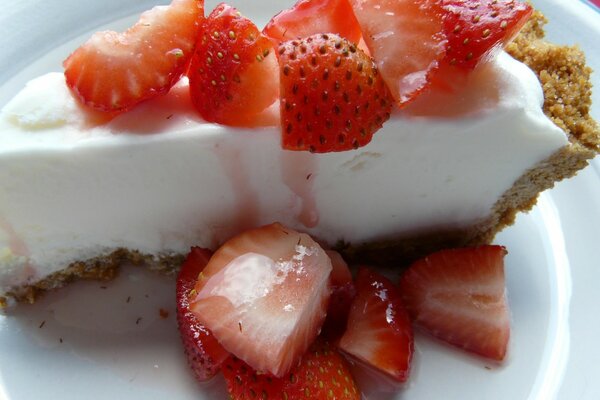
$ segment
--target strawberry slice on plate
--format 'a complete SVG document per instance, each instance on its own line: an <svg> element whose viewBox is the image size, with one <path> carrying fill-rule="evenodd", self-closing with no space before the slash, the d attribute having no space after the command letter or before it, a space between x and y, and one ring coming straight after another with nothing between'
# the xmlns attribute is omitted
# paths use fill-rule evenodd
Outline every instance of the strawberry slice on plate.
<svg viewBox="0 0 600 400"><path fill-rule="evenodd" d="M279 99L278 63L271 41L258 30L254 23L240 14L237 9L223 3L216 7L203 23L201 31L188 73L191 97L194 105L200 114L206 121L235 126L256 126L262 124L262 113Z"/></svg>
<svg viewBox="0 0 600 400"><path fill-rule="evenodd" d="M471 352L499 361L504 359L510 334L510 320L505 287L504 264L505 248L496 244L474 248L452 249L440 251L415 262L401 277L400 286L403 298L415 324L442 340Z"/></svg>
<svg viewBox="0 0 600 400"><path fill-rule="evenodd" d="M350 0L362 31L365 42L393 96L399 106L403 107L429 86L430 74L438 68L439 64L445 57L447 43L443 30L443 11L438 0Z"/></svg>
<svg viewBox="0 0 600 400"><path fill-rule="evenodd" d="M250 399L285 399L289 400L302 399L313 399L317 400L334 399L345 400L360 399L360 392L350 372L348 364L340 354L326 343L318 340L303 356L299 365L283 377L278 378L258 373L242 361L234 357L227 359L223 366L223 372L231 398L235 400Z"/></svg>
<svg viewBox="0 0 600 400"><path fill-rule="evenodd" d="M321 337L327 338L331 343L340 338L346 329L347 320L351 305L353 300L356 295L356 291L353 280L352 274L347 264L339 252L332 250L326 250L327 255L329 256L332 263L332 271L330 276L331 296L327 312L327 316L322 328Z"/></svg>
<svg viewBox="0 0 600 400"><path fill-rule="evenodd" d="M393 100L374 63L366 54L355 45L334 34L317 34L304 39L288 41L281 44L278 50L280 64L282 145L286 150L306 150L318 153L356 149L369 143L373 135L390 116Z"/></svg>
<svg viewBox="0 0 600 400"><path fill-rule="evenodd" d="M359 271L356 279L357 295L352 304L348 319L347 328L339 343L339 348L370 369L378 372L398 383L404 382L409 378L411 360L414 352L414 344L413 333L410 320L401 298L398 288L386 278L371 270L363 267Z"/></svg>
<svg viewBox="0 0 600 400"><path fill-rule="evenodd" d="M532 7L528 4L513 0L443 0L443 7L446 13L444 20L444 31L448 39L447 53L445 62L451 65L466 69L473 69L481 61L491 56L495 50L499 50L517 35L532 13Z"/></svg>
<svg viewBox="0 0 600 400"><path fill-rule="evenodd" d="M177 278L176 291L177 313L177 320L180 334L188 361L194 375L198 381L206 381L219 372L221 363L230 355L218 342L210 331L200 323L189 309L189 300L199 275L208 263L212 254L209 250L193 247L182 266Z"/></svg>
<svg viewBox="0 0 600 400"><path fill-rule="evenodd" d="M204 270L195 287L197 294L190 306L199 321L209 328L225 349L257 370L281 377L298 363L301 356L316 338L324 320L330 294L329 277L332 268L330 259L319 245L307 235L296 232L279 224L276 223L247 231L227 241L213 256Z"/></svg>
<svg viewBox="0 0 600 400"><path fill-rule="evenodd" d="M282 11L271 19L263 30L264 34L269 37L277 44L289 40L303 38L320 33L335 33L353 43L358 43L362 37L360 27L348 0L299 0L292 8Z"/></svg>
<svg viewBox="0 0 600 400"><path fill-rule="evenodd" d="M173 0L170 6L159 6L142 14L139 21L124 33L108 31L96 33L64 61L65 75L67 84L83 104L101 111L114 113L123 112L141 102L165 93L177 82L185 71L193 51L200 22L203 17L204 0Z"/></svg>

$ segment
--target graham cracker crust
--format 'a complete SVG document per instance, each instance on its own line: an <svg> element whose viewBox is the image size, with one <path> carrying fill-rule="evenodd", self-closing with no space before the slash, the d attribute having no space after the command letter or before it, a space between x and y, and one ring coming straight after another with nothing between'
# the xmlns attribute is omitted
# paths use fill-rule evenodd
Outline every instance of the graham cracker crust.
<svg viewBox="0 0 600 400"><path fill-rule="evenodd" d="M545 96L544 111L549 118L567 133L570 144L540 163L520 177L495 205L489 218L469 228L440 230L411 237L366 244L352 243L340 243L337 248L349 262L388 265L401 267L418 258L442 248L472 246L490 243L498 232L507 226L513 224L517 213L530 210L536 203L539 193L554 186L556 182L571 177L587 165L589 161L600 152L600 129L589 113L591 106L591 69L585 65L585 55L576 47L554 45L543 40L544 36L543 26L547 21L541 13L536 12L516 39L506 49L512 56L528 65L540 79ZM45 291L59 288L77 279L112 280L118 273L119 266L125 262L145 266L151 269L171 274L177 271L185 255L163 255L158 257L142 254L135 250L119 249L108 255L71 264L67 268L31 285L14 290L0 298L0 308L7 306L9 299L32 303Z"/></svg>
<svg viewBox="0 0 600 400"><path fill-rule="evenodd" d="M22 287L7 293L4 297L0 297L0 308L7 307L9 299L18 302L33 304L38 297L48 290L57 289L77 280L86 280L109 281L117 277L121 265L125 263L140 266L166 274L173 274L178 271L184 259L185 255L173 254L156 256L146 255L134 250L130 250L121 248L116 250L108 255L94 258L84 261L78 261L71 264L65 269L57 272L32 285Z"/></svg>

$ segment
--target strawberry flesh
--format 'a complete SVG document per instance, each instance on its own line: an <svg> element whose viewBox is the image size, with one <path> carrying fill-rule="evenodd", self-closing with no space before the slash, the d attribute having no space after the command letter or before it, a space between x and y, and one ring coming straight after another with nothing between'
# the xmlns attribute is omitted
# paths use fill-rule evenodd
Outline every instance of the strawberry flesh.
<svg viewBox="0 0 600 400"><path fill-rule="evenodd" d="M342 257L337 251L329 250L325 251L330 258L332 263L332 271L330 276L331 296L327 312L327 316L322 328L321 337L326 338L329 342L333 343L340 338L346 329L347 320L351 305L353 300L356 295L356 291L351 272L347 264Z"/></svg>
<svg viewBox="0 0 600 400"><path fill-rule="evenodd" d="M414 339L410 320L401 298L398 288L386 278L371 270L363 267L359 271L356 279L357 295L352 304L348 319L347 329L339 343L339 348L343 351L370 368L390 378L399 383L405 382L409 376L411 362L414 351Z"/></svg>
<svg viewBox="0 0 600 400"><path fill-rule="evenodd" d="M259 31L252 21L244 17L234 8L223 3L218 5L203 23L188 73L190 84L190 93L194 106L206 121L235 126L255 126L261 124L261 114L277 101L279 94L278 65L271 41Z"/></svg>
<svg viewBox="0 0 600 400"><path fill-rule="evenodd" d="M438 0L350 0L361 28L365 42L393 96L399 106L403 107L429 86L430 76L439 66L446 53L446 39L443 33L443 12Z"/></svg>
<svg viewBox="0 0 600 400"><path fill-rule="evenodd" d="M282 144L283 148L289 150L306 150L317 153L356 149L369 143L373 135L390 116L393 101L373 62L364 52L348 41L334 34L318 34L304 39L285 42L280 45L278 51L280 63Z"/></svg>
<svg viewBox="0 0 600 400"><path fill-rule="evenodd" d="M187 68L192 55L196 38L203 15L204 4L203 0L174 0L169 7L157 7L144 13L135 25L123 33L108 31L96 33L64 61L65 75L67 85L81 102L87 106L104 112L115 113L126 111L142 101L164 94L178 81Z"/></svg>
<svg viewBox="0 0 600 400"><path fill-rule="evenodd" d="M318 1L308 0L300 0L291 8L283 11L273 17L263 30L264 34L269 37L277 44L288 40L304 38L318 33L335 33L353 43L358 43L361 38L361 30L348 0L322 0Z"/></svg>
<svg viewBox="0 0 600 400"><path fill-rule="evenodd" d="M189 308L190 297L199 275L207 264L212 254L209 250L193 247L182 266L177 278L176 292L177 312L177 320L180 334L188 361L193 373L197 380L202 382L208 380L218 372L223 361L230 355L218 342L209 330L197 320Z"/></svg>
<svg viewBox="0 0 600 400"><path fill-rule="evenodd" d="M253 367L257 371L270 373L281 377L293 367L317 336L324 320L330 293L328 282L331 269L331 262L321 247L308 236L275 223L243 233L229 240L214 254L195 287L197 295L190 305L197 318L211 330L224 348Z"/></svg>
<svg viewBox="0 0 600 400"><path fill-rule="evenodd" d="M475 248L453 249L440 251L415 262L401 277L400 286L403 297L414 323L442 340L471 352L499 361L504 359L510 334L510 319L505 290L504 264L505 248L496 244Z"/></svg>

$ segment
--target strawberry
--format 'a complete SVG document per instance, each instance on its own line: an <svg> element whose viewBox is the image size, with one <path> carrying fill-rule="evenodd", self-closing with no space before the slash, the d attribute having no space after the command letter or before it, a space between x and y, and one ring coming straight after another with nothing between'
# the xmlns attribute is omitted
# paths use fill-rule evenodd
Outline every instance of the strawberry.
<svg viewBox="0 0 600 400"><path fill-rule="evenodd" d="M357 295L351 307L346 331L340 340L339 345L340 349L354 358L399 383L406 381L409 375L411 359L414 351L413 334L409 317L401 298L398 288L386 278L371 270L363 267L359 271L356 279Z"/></svg>
<svg viewBox="0 0 600 400"><path fill-rule="evenodd" d="M189 309L189 301L191 294L199 275L207 264L211 256L211 252L197 247L193 247L182 266L177 278L176 296L177 310L177 320L181 337L189 364L196 378L201 382L209 379L219 371L221 364L229 355L217 341L210 331L200 323Z"/></svg>
<svg viewBox="0 0 600 400"><path fill-rule="evenodd" d="M235 400L242 399L285 399L289 400L302 399L337 399L341 400L360 399L360 392L351 374L347 363L339 353L334 350L325 342L317 341L303 357L300 364L286 375L280 378L258 373L242 361L234 357L230 357L223 365L223 372L231 398Z"/></svg>
<svg viewBox="0 0 600 400"><path fill-rule="evenodd" d="M339 287L344 286L349 283L353 283L353 279L352 274L346 262L340 253L334 250L326 250L326 253L329 257L332 263L332 271L330 277L330 282L333 287Z"/></svg>
<svg viewBox="0 0 600 400"><path fill-rule="evenodd" d="M222 365L222 371L227 385L227 389L231 400L268 399L277 399L282 398L283 390L287 377L278 378L268 374L258 372L243 361L234 356L230 356Z"/></svg>
<svg viewBox="0 0 600 400"><path fill-rule="evenodd" d="M445 62L464 69L473 69L481 61L492 55L494 49L500 49L515 37L532 13L532 7L528 4L513 0L443 0L443 7L446 12L444 19L444 31L448 39L448 48Z"/></svg>
<svg viewBox="0 0 600 400"><path fill-rule="evenodd" d="M260 114L279 98L278 64L271 41L259 31L257 27L248 19L244 17L234 8L223 3L218 5L204 22L188 72L191 98L196 109L206 121L236 126L253 126L259 124Z"/></svg>
<svg viewBox="0 0 600 400"><path fill-rule="evenodd" d="M372 60L362 51L345 39L333 34L319 34L304 39L285 42L281 44L278 51L280 60L282 145L285 150L308 150L312 152L328 152L355 149L369 143L373 135L391 115L392 99Z"/></svg>
<svg viewBox="0 0 600 400"><path fill-rule="evenodd" d="M320 33L335 33L353 43L358 43L361 38L361 31L348 0L322 0L318 1L306 0L299 0L292 8L282 11L270 20L263 30L264 34L269 37L277 44L287 40L303 38Z"/></svg>
<svg viewBox="0 0 600 400"><path fill-rule="evenodd" d="M438 0L350 0L362 31L365 42L393 96L399 106L403 107L429 86L430 76L438 67L445 55L447 42L443 33L443 11Z"/></svg>
<svg viewBox="0 0 600 400"><path fill-rule="evenodd" d="M195 287L197 295L190 305L198 320L207 326L223 346L231 353L261 372L268 372L276 376L282 376L293 367L317 336L323 322L330 294L328 283L331 270L331 261L322 248L307 235L296 232L277 223L245 232L229 240L214 254Z"/></svg>
<svg viewBox="0 0 600 400"><path fill-rule="evenodd" d="M348 266L338 251L326 250L327 255L330 257L332 264L332 271L330 276L331 296L327 312L327 316L322 328L321 336L326 338L332 342L339 338L344 333L351 304L356 294L356 290L353 281L352 275Z"/></svg>
<svg viewBox="0 0 600 400"><path fill-rule="evenodd" d="M141 102L165 93L177 82L185 71L193 51L200 21L203 17L204 0L173 0L170 6L156 7L144 13L135 25L123 33L108 31L96 33L64 61L65 75L67 84L83 104L101 111L113 113L123 112Z"/></svg>
<svg viewBox="0 0 600 400"><path fill-rule="evenodd" d="M401 277L400 286L404 301L415 323L437 337L451 344L492 359L501 360L505 357L510 331L509 312L505 292L504 264L503 259L507 251L501 246L489 245L476 248L453 249L440 251L415 262Z"/></svg>

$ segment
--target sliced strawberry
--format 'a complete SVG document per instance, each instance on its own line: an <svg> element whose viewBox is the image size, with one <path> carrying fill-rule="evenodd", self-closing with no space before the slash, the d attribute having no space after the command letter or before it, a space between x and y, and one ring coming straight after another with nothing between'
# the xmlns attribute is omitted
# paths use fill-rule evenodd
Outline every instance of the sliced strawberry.
<svg viewBox="0 0 600 400"><path fill-rule="evenodd" d="M164 94L177 82L188 66L203 15L204 0L173 0L170 6L156 7L144 13L135 25L123 33L108 31L96 33L64 61L66 83L85 105L104 112L122 112L145 100Z"/></svg>
<svg viewBox="0 0 600 400"><path fill-rule="evenodd" d="M452 344L483 356L501 361L505 356L510 333L509 311L505 293L504 262L505 247L490 245L476 248L453 249L440 251L415 262L402 276L400 286L403 298L415 323L439 338Z"/></svg>
<svg viewBox="0 0 600 400"><path fill-rule="evenodd" d="M369 143L373 135L390 116L393 101L372 60L353 44L334 34L312 35L306 39L283 42L278 50L281 68L281 99L282 144L284 149L293 150L308 150L312 152L328 152L355 149Z"/></svg>
<svg viewBox="0 0 600 400"><path fill-rule="evenodd" d="M191 294L199 275L207 264L212 254L209 250L193 247L184 262L178 275L176 291L177 313L177 320L181 337L189 364L197 380L202 381L208 380L218 372L223 361L230 355L218 342L212 334L204 325L200 323L189 309L189 302Z"/></svg>
<svg viewBox="0 0 600 400"><path fill-rule="evenodd" d="M437 69L446 52L446 41L443 31L443 13L438 0L350 0L362 30L364 39L386 83L399 106L405 106L429 85L430 74Z"/></svg>
<svg viewBox="0 0 600 400"><path fill-rule="evenodd" d="M361 38L361 30L348 0L322 0L318 1L308 0L300 0L291 8L283 11L273 17L263 30L264 34L278 44L284 41L302 38L321 33L334 33L353 43L358 43Z"/></svg>
<svg viewBox="0 0 600 400"><path fill-rule="evenodd" d="M532 13L532 7L528 4L513 0L443 0L443 7L446 12L444 19L444 30L448 40L448 48L445 62L461 68L472 69L481 61L491 56L496 49L500 49L517 35Z"/></svg>
<svg viewBox="0 0 600 400"><path fill-rule="evenodd" d="M202 25L202 32L199 36L188 74L190 82L190 92L193 103L200 114L206 121L237 126L253 126L260 118L260 114L276 101L279 95L278 65L271 41L259 31L252 21L244 17L234 8L222 3L216 7Z"/></svg>
<svg viewBox="0 0 600 400"><path fill-rule="evenodd" d="M351 304L356 295L356 291L351 272L347 264L338 251L328 250L326 252L330 258L332 263L332 271L330 276L331 296L327 312L327 316L322 328L321 336L326 338L332 343L340 337L346 329L346 325Z"/></svg>
<svg viewBox="0 0 600 400"><path fill-rule="evenodd" d="M332 271L330 277L330 282L333 287L340 287L345 285L349 283L353 283L353 279L352 274L346 262L340 253L334 250L325 250L330 259L332 263Z"/></svg>
<svg viewBox="0 0 600 400"><path fill-rule="evenodd" d="M208 327L227 350L259 371L281 376L293 367L316 337L325 318L325 313L330 294L328 283L332 267L329 257L308 235L299 233L276 223L243 233L229 240L214 254L196 285L197 295L191 305L191 309L200 321Z"/></svg>
<svg viewBox="0 0 600 400"><path fill-rule="evenodd" d="M242 361L234 357L230 357L223 365L223 373L232 399L275 399L298 400L313 399L317 400L334 399L345 400L360 399L360 392L350 372L347 362L334 350L326 343L317 340L303 357L301 363L286 375L280 378L258 373Z"/></svg>
<svg viewBox="0 0 600 400"><path fill-rule="evenodd" d="M340 340L339 345L340 349L370 367L382 373L398 382L404 382L408 379L413 352L413 334L409 317L401 298L398 288L386 278L373 271L362 267L357 274L356 283L358 293L351 307L346 331Z"/></svg>

